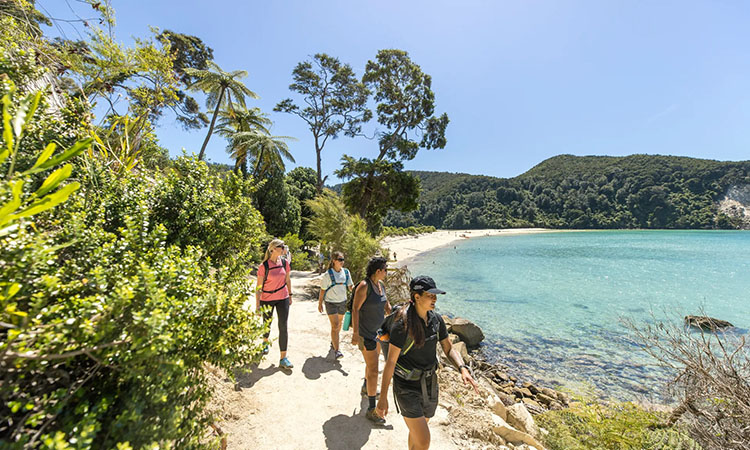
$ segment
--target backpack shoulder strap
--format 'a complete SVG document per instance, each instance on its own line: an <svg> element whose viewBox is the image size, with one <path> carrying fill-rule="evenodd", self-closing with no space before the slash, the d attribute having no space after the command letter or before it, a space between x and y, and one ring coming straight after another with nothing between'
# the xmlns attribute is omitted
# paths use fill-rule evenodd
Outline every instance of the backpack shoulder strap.
<svg viewBox="0 0 750 450"><path fill-rule="evenodd" d="M328 274L330 278L331 282L331 285L335 285L336 281L334 272L332 268L329 268L328 270Z"/></svg>
<svg viewBox="0 0 750 450"><path fill-rule="evenodd" d="M350 273L348 269L344 268L346 278L345 285L347 286L351 285L351 280Z"/></svg>

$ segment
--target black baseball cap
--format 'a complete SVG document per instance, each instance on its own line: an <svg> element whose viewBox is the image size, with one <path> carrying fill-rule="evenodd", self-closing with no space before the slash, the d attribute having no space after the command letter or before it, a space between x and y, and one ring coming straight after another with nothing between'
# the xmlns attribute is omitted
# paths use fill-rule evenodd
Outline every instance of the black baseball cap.
<svg viewBox="0 0 750 450"><path fill-rule="evenodd" d="M446 294L446 292L441 290L437 288L435 282L432 278L428 276L421 275L412 279L410 283L410 291L421 291L430 293L435 294Z"/></svg>

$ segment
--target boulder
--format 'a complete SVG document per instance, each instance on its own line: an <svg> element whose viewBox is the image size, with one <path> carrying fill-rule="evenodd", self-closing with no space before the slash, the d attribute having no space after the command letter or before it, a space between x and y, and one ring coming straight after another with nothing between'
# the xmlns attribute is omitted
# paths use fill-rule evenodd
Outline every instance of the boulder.
<svg viewBox="0 0 750 450"><path fill-rule="evenodd" d="M507 408L507 417L506 421L513 427L530 435L537 439L540 439L540 431L534 420L524 404L518 403Z"/></svg>
<svg viewBox="0 0 750 450"><path fill-rule="evenodd" d="M470 348L477 347L484 338L484 335L482 331L478 326L466 319L458 318L453 319L449 331L459 336L464 343Z"/></svg>
<svg viewBox="0 0 750 450"><path fill-rule="evenodd" d="M537 449L543 449L544 447L532 436L527 433L518 430L509 424L496 414L492 414L492 419L493 423L492 427L492 431L509 443L520 444L526 444L534 447Z"/></svg>
<svg viewBox="0 0 750 450"><path fill-rule="evenodd" d="M453 319L446 315L442 315L442 318L445 323L448 330L450 330L452 323Z"/></svg>
<svg viewBox="0 0 750 450"><path fill-rule="evenodd" d="M449 341L453 344L460 341L460 337L458 335L451 333L449 333Z"/></svg>
<svg viewBox="0 0 750 450"><path fill-rule="evenodd" d="M706 331L714 331L726 328L735 326L729 322L722 320L713 318L706 316L697 316L689 315L684 318L686 325L691 327L700 329Z"/></svg>
<svg viewBox="0 0 750 450"><path fill-rule="evenodd" d="M526 406L527 410L534 413L534 414L538 414L543 412L546 410L537 402L529 398L522 398L522 403Z"/></svg>
<svg viewBox="0 0 750 450"><path fill-rule="evenodd" d="M504 372L499 370L495 370L493 374L494 378L501 381L502 382L508 382L510 379L508 375Z"/></svg>
<svg viewBox="0 0 750 450"><path fill-rule="evenodd" d="M495 414L502 418L503 420L508 421L508 414L506 406L498 396L494 395L488 399L488 404L493 412Z"/></svg>
<svg viewBox="0 0 750 450"><path fill-rule="evenodd" d="M525 382L523 385L523 387L529 389L530 392L535 395L539 394L541 392L536 386L529 382Z"/></svg>
<svg viewBox="0 0 750 450"><path fill-rule="evenodd" d="M538 400L543 404L549 407L552 403L556 403L557 402L556 398L553 398L545 394L541 393L537 395L537 400Z"/></svg>

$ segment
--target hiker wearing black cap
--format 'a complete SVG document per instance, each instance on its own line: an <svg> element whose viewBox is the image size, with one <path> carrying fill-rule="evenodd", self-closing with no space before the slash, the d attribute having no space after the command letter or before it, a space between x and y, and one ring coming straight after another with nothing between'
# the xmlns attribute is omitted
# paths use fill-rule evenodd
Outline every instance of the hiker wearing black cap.
<svg viewBox="0 0 750 450"><path fill-rule="evenodd" d="M407 306L400 308L388 330L381 329L381 340L389 340L389 350L382 377L381 392L387 393L391 379L393 380L393 391L397 409L403 416L409 430L408 449L428 449L430 444L429 419L434 415L438 402L438 385L436 371L438 362L436 352L438 341L443 350L455 363L459 368L464 384L470 384L478 392L477 386L468 367L464 363L458 351L452 348L444 321L434 310L438 294L445 294L443 290L438 289L433 279L427 276L417 276L410 283L410 300ZM376 408L377 415L384 418L388 411L388 402L387 395L381 395ZM389 323L387 319L384 327Z"/></svg>
<svg viewBox="0 0 750 450"><path fill-rule="evenodd" d="M366 364L365 373L365 383L362 388L362 394L368 396L369 406L365 416L376 424L381 425L385 423L384 419L375 413L375 404L377 393L378 359L380 352L380 345L377 339L377 333L384 319L386 313L390 315L391 309L386 297L384 282L387 274L387 260L382 257L374 257L368 263L366 271L366 278L356 286L352 307L352 324L353 328L352 345L358 345L362 353Z"/></svg>

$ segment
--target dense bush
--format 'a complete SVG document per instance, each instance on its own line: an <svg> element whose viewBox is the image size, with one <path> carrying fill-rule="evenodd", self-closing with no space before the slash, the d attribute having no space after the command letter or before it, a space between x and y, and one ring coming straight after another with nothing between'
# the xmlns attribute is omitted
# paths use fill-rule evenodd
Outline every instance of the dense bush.
<svg viewBox="0 0 750 450"><path fill-rule="evenodd" d="M79 156L76 164L51 169L85 149L86 140L63 151L51 146L37 146L38 136L21 134L40 128L18 113L33 114L33 98L25 107L4 102L6 115L13 114L21 119L3 119L0 145L0 171L5 175L0 185L0 314L0 447L90 448L201 447L208 443L205 435L213 418L204 409L212 394L205 375L206 363L227 369L258 360L264 324L261 318L248 310L250 287L241 276L241 267L232 257L246 262L265 234L261 218L245 196L251 184L207 173L204 164L184 158L171 173L114 171L96 152ZM188 228L189 219L209 214L221 215L230 222ZM219 239L236 254L225 254L224 248L212 247L211 239ZM79 181L61 185L72 173Z"/></svg>
<svg viewBox="0 0 750 450"><path fill-rule="evenodd" d="M434 233L437 229L433 226L419 226L397 227L391 227L385 226L381 233L381 237L396 236L416 236L422 234Z"/></svg>
<svg viewBox="0 0 750 450"><path fill-rule="evenodd" d="M382 254L379 240L371 237L368 231L366 222L357 215L351 215L346 212L346 207L338 195L329 190L324 190L320 197L306 201L313 215L308 228L309 232L320 242L321 250L328 258L333 251L341 251L345 254L346 264L355 280L363 279L368 260L375 254Z"/></svg>
<svg viewBox="0 0 750 450"><path fill-rule="evenodd" d="M292 268L295 270L301 270L303 271L312 270L318 262L304 249L304 243L297 234L289 233L281 238L289 248L292 260Z"/></svg>
<svg viewBox="0 0 750 450"><path fill-rule="evenodd" d="M631 403L603 404L597 401L588 401L584 399L579 399L567 409L547 412L536 417L536 422L550 433L544 437L544 444L551 450L592 450L596 449L619 450L648 450L652 449L697 450L701 448L678 428L661 426L666 418L664 414L651 412Z"/></svg>
<svg viewBox="0 0 750 450"><path fill-rule="evenodd" d="M736 228L740 222L719 212L717 203L730 186L750 184L750 162L723 162L682 157L642 155L619 157L561 155L545 161L518 177L507 179L461 174L430 172L413 172L421 181L420 209L410 213L390 211L383 225L405 227L419 224L451 229L525 227L614 229L621 228L669 228L686 229Z"/></svg>

